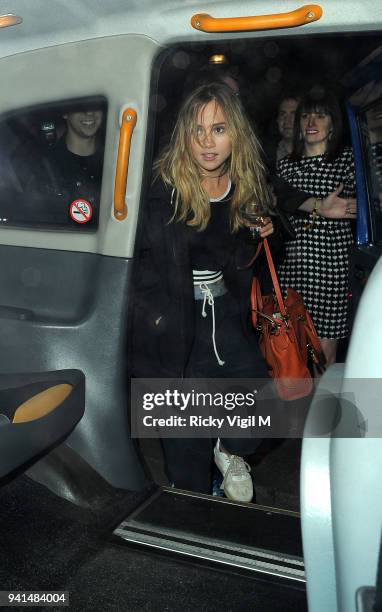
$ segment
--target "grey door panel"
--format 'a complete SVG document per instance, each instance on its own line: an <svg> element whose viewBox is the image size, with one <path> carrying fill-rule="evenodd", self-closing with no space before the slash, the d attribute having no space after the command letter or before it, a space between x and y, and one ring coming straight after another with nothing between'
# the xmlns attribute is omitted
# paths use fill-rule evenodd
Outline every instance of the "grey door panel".
<svg viewBox="0 0 382 612"><path fill-rule="evenodd" d="M0 271L0 371L4 373L31 372L66 369L80 369L86 376L86 406L83 418L68 440L68 444L75 450L113 486L135 490L145 486L145 477L129 435L127 364L126 347L127 311L131 264L129 260L103 256L95 254L0 246L2 265Z"/></svg>
<svg viewBox="0 0 382 612"><path fill-rule="evenodd" d="M21 319L23 309L27 312L26 317L43 322L50 322L75 323L86 317L94 304L94 295L96 290L99 271L99 257L88 253L75 253L71 252L0 245L0 259L1 263L0 272L0 317L7 316L6 308L10 315L19 309Z"/></svg>

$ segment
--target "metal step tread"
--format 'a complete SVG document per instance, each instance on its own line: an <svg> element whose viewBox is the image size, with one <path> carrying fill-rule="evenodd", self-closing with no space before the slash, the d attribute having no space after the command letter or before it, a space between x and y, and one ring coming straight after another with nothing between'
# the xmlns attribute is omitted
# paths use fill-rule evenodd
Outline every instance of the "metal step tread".
<svg viewBox="0 0 382 612"><path fill-rule="evenodd" d="M262 574L305 583L305 577L302 553L299 517L296 513L258 506L251 504L238 504L219 498L213 498L165 488L157 492L131 514L115 529L114 534L124 540L138 544L238 568L258 572Z"/></svg>

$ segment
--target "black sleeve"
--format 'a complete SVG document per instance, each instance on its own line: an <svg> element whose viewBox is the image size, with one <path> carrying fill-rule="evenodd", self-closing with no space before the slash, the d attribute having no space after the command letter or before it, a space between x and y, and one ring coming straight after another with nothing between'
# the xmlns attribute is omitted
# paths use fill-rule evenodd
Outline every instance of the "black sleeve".
<svg viewBox="0 0 382 612"><path fill-rule="evenodd" d="M166 289L167 284L166 269L165 241L163 228L160 216L155 209L161 203L149 197L137 234L138 247L136 250L133 280L134 294L134 307L140 319L145 320L147 325L154 331L161 326L164 312L168 310L170 299Z"/></svg>
<svg viewBox="0 0 382 612"><path fill-rule="evenodd" d="M308 193L299 190L293 187L282 178L274 174L269 174L269 180L274 190L277 200L277 204L283 212L291 213L295 212L305 201L311 197Z"/></svg>

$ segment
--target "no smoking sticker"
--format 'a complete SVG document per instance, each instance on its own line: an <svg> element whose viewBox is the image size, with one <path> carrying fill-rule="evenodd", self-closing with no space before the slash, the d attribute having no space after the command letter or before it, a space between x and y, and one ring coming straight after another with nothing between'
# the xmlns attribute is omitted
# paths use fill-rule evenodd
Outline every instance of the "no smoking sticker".
<svg viewBox="0 0 382 612"><path fill-rule="evenodd" d="M71 219L77 223L82 224L89 222L92 216L93 211L92 206L87 200L81 199L77 199L71 203L69 211Z"/></svg>

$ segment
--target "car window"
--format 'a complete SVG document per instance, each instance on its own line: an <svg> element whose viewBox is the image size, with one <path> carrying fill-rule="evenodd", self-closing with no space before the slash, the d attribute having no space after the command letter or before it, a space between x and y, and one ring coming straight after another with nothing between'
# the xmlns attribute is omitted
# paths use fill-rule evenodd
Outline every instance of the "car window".
<svg viewBox="0 0 382 612"><path fill-rule="evenodd" d="M27 227L31 228L80 231L96 231L98 223L104 151L104 141L107 106L106 100L102 97L85 98L18 110L0 117L0 155L2 170L0 178L0 227Z"/></svg>

